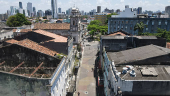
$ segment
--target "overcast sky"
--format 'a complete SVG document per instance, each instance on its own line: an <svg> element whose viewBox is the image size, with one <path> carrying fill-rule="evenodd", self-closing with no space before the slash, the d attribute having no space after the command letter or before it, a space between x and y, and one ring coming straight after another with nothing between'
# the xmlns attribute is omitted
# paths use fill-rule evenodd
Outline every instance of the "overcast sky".
<svg viewBox="0 0 170 96"><path fill-rule="evenodd" d="M170 5L170 0L57 0L58 3L58 7L61 7L63 12L65 12L67 9L73 7L75 3L77 8L78 7L81 10L85 10L83 11L88 12L93 9L97 9L97 6L102 6L102 12L107 6L107 8L117 10L115 9L119 9L124 10L126 8L123 6L128 5L129 5L130 8L142 7L143 9L141 10L147 10L158 11L156 10L164 11L166 6ZM51 0L4 0L0 0L0 13L6 13L6 11L10 9L10 6L19 6L19 1L21 1L23 4L23 8L26 9L27 5L28 2L32 2L34 8L35 7L36 7L36 11L38 10L42 10L44 11L48 9L51 9Z"/></svg>

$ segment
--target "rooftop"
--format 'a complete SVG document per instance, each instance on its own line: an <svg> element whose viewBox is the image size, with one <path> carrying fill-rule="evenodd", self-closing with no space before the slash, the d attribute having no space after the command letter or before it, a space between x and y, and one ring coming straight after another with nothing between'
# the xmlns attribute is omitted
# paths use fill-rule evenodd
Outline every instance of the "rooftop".
<svg viewBox="0 0 170 96"><path fill-rule="evenodd" d="M144 60L151 58L152 58L156 57L170 54L170 49L164 48L165 47L161 47L154 45L147 45L149 46L145 46L132 49L118 52L107 52L108 56L111 61L114 60L114 61L116 65L119 64L127 64L127 63L139 61Z"/></svg>
<svg viewBox="0 0 170 96"><path fill-rule="evenodd" d="M125 39L125 36L119 35L113 35L109 36L101 36L102 39Z"/></svg>
<svg viewBox="0 0 170 96"><path fill-rule="evenodd" d="M133 36L139 39L159 39L155 36Z"/></svg>
<svg viewBox="0 0 170 96"><path fill-rule="evenodd" d="M2 53L3 51L3 54L0 54L0 72L3 73L7 74L20 76L30 78L30 77L37 78L51 78L51 77L54 73L54 72L57 68L61 61L61 60L49 55L43 54L35 50L30 50L29 47L22 46L22 44L25 42L23 41L24 42L20 42L17 44L13 44L3 47L0 48L0 52ZM26 46L30 44L29 42ZM31 44L30 46L32 46ZM34 49L34 46L33 47Z"/></svg>
<svg viewBox="0 0 170 96"><path fill-rule="evenodd" d="M122 66L118 66L115 68L119 71L117 72L121 72L120 77L125 80L170 80L170 75L169 77L170 73L170 65L144 65L136 66L138 65L133 65L133 68L136 74L136 76L134 77L130 76L130 72L133 70L128 70L126 74L121 73L123 72L123 68L127 66L128 65L124 65Z"/></svg>
<svg viewBox="0 0 170 96"><path fill-rule="evenodd" d="M21 32L26 33L30 31L32 31L32 29L13 29L13 32Z"/></svg>
<svg viewBox="0 0 170 96"><path fill-rule="evenodd" d="M129 35L127 36L131 35L131 34L122 30L118 30L120 31L113 32L108 35L108 36L112 36L119 35L119 34L123 36Z"/></svg>
<svg viewBox="0 0 170 96"><path fill-rule="evenodd" d="M56 56L54 55L59 54L57 52L49 49L40 45L39 44L28 39L25 39L21 41L17 41L17 40L12 39L5 42L9 43L14 44L15 44L31 49L42 53L52 56Z"/></svg>
<svg viewBox="0 0 170 96"><path fill-rule="evenodd" d="M46 30L44 29L48 30L46 29L57 30L70 30L70 24L66 23L37 23L35 24L33 29L41 29L44 30L42 29Z"/></svg>
<svg viewBox="0 0 170 96"><path fill-rule="evenodd" d="M69 39L63 36L58 35L47 31L41 30L37 30L33 31L33 32L44 35L50 37L55 38L53 39L48 41L61 42L67 42L67 39ZM48 42L47 40L46 42Z"/></svg>

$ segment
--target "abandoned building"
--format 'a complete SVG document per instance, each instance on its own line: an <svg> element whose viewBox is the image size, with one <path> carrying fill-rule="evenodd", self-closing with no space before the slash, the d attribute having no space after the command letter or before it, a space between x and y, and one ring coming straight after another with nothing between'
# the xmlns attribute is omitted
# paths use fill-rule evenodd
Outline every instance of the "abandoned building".
<svg viewBox="0 0 170 96"><path fill-rule="evenodd" d="M1 75L0 81L0 85L1 95L4 96L65 96L66 92L65 87L65 76L66 58L55 51L53 51L34 42L28 39L23 40L19 41L13 39L6 42L12 43L7 45L0 48L0 77Z"/></svg>
<svg viewBox="0 0 170 96"><path fill-rule="evenodd" d="M116 52L108 52L104 49L102 53L103 63L102 61L104 68L104 88L105 96L122 96L120 95L127 96L134 96L143 95L147 96L150 95L154 95L161 96L170 95L170 49L154 45L146 45L148 46L144 46L127 50Z"/></svg>
<svg viewBox="0 0 170 96"><path fill-rule="evenodd" d="M15 37L14 39L8 40L4 43L4 47L5 46L12 44L16 44L16 43L20 45L21 44L38 51L42 51L47 54L49 55L52 53L47 53L48 51L45 50L48 50L54 51L58 53L58 55L65 56L65 64L64 66L65 70L63 74L65 75L65 76L62 81L64 81L65 86L63 90L66 90L66 95L67 93L67 92L70 88L70 82L73 77L72 78L72 73L74 65L75 53L75 49L73 47L73 38L69 36L64 37L64 36L59 35L49 32L42 30L33 30L35 31L30 31L26 33ZM41 48L37 48L36 46L41 46L45 51L41 50ZM33 44L35 45L28 46L29 43ZM56 54L52 54L53 56ZM57 96L59 95L55 95L53 96ZM22 43L23 42L25 43ZM57 54L56 55L57 57Z"/></svg>

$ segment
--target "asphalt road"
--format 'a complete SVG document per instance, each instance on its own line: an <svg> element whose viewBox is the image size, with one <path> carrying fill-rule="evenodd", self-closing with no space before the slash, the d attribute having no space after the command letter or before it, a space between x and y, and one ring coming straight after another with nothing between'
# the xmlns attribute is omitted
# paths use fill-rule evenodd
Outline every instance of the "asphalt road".
<svg viewBox="0 0 170 96"><path fill-rule="evenodd" d="M96 56L98 49L98 44L100 44L96 41L97 42L88 42L87 40L83 40L85 41L84 44L85 45L83 49L82 63L79 69L77 79L77 83L76 92L80 92L80 95L79 96L96 96L96 82L95 75L97 74L94 74L94 69ZM78 96L78 95L77 93L76 96ZM86 46L87 45L89 46Z"/></svg>

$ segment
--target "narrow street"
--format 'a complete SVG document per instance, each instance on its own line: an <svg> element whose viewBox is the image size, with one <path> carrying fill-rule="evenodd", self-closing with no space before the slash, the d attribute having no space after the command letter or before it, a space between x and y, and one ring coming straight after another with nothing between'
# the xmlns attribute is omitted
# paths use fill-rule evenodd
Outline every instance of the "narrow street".
<svg viewBox="0 0 170 96"><path fill-rule="evenodd" d="M77 88L76 92L77 92L80 92L80 95L79 96L92 96L96 96L96 81L97 71L95 69L95 65L96 55L98 50L98 46L99 42L95 41L96 42L91 41L93 42L87 42L89 41L85 40L84 45L82 57L82 63L79 69L77 79ZM74 96L78 96L79 95L76 93L76 95Z"/></svg>

